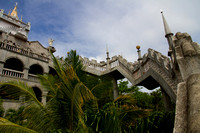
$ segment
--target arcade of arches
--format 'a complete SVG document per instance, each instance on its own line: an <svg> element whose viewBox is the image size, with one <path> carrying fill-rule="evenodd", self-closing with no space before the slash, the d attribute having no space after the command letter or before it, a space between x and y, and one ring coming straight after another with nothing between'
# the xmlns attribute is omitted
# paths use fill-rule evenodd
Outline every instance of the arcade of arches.
<svg viewBox="0 0 200 133"><path fill-rule="evenodd" d="M26 69L23 63L20 59L16 58L10 58L8 59L4 62L2 74L5 75L13 77L21 78L25 78L24 74L26 71ZM38 64L33 64L28 68L27 72L29 81L30 80L36 80L36 75L40 74L44 74L44 70L42 66ZM46 102L46 100L42 100L43 96L42 98L43 93L45 93L46 92L42 92L40 88L36 86L34 86L32 87L35 93L37 98L39 101L43 101ZM55 75L56 73L56 71L51 67L49 67L49 74ZM3 99L14 99L11 97L6 97ZM1 96L4 97L4 95Z"/></svg>

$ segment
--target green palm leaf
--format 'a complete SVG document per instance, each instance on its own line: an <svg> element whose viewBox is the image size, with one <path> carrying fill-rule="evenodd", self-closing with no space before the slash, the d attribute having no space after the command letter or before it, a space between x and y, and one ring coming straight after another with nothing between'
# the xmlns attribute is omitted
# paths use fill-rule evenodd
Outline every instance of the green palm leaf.
<svg viewBox="0 0 200 133"><path fill-rule="evenodd" d="M32 88L33 87L28 86L26 83L19 81L7 81L9 82L0 83L0 93L2 92L6 92L6 94L14 98L19 98L19 96L25 95L27 97L31 100L35 102L35 105L36 103L39 107L43 108L43 104L37 99L35 94Z"/></svg>
<svg viewBox="0 0 200 133"><path fill-rule="evenodd" d="M6 132L13 133L37 133L37 132L28 128L15 124L5 119L0 117L0 129L1 133L8 133Z"/></svg>

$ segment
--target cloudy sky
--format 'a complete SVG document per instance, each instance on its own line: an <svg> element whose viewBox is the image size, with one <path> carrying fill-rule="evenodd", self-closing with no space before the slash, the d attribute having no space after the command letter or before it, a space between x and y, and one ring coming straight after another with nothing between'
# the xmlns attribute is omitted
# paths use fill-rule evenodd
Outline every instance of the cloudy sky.
<svg viewBox="0 0 200 133"><path fill-rule="evenodd" d="M132 62L137 59L136 45L141 45L142 54L146 53L148 48L151 48L161 52L165 55L167 55L168 44L165 38L163 24L160 12L160 9L164 10L165 17L173 33L179 32L187 32L192 36L193 41L200 42L200 21L199 12L200 0L0 0L0 9L4 9L7 14L11 8L12 10L16 2L18 2L18 15L20 19L22 15L24 23L31 22L31 30L29 34L29 40L32 41L38 40L40 42L46 47L48 46L48 38L54 38L54 46L57 50L56 55L62 56L66 56L67 50L76 49L80 55L101 60L105 60L106 56L106 46L107 44L111 56L117 55L121 55L128 60Z"/></svg>

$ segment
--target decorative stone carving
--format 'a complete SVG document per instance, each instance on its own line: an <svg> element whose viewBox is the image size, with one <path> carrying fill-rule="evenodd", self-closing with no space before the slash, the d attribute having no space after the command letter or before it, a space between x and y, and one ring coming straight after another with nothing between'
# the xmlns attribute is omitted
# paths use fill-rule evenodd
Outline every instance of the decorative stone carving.
<svg viewBox="0 0 200 133"><path fill-rule="evenodd" d="M192 41L191 36L187 33L183 33L177 32L179 33L176 33L175 47L180 46L182 50L182 53L177 53L180 55L189 56L195 55L200 53L200 48L199 48L197 43L193 42Z"/></svg>
<svg viewBox="0 0 200 133"><path fill-rule="evenodd" d="M4 16L3 15L4 11L3 9L0 9L0 17Z"/></svg>
<svg viewBox="0 0 200 133"><path fill-rule="evenodd" d="M183 81L183 82L179 83L178 88L177 98L176 105L176 113L174 131L176 133L196 132L200 132L200 100L199 102L200 96L200 92L199 94L200 86L200 53L199 55L200 48L197 43L193 42L189 34L185 33L182 33L178 32L175 36L175 52L177 59L177 61ZM183 95L182 91L185 91L186 95L185 93L184 99L182 99ZM184 100L187 102L180 102Z"/></svg>

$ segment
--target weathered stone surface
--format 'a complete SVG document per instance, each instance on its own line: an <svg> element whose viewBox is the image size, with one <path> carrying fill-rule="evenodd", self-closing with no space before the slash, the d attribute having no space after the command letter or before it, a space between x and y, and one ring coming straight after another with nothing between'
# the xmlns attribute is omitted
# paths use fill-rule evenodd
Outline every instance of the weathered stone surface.
<svg viewBox="0 0 200 133"><path fill-rule="evenodd" d="M176 105L176 109L174 129L174 133L186 133L187 131L187 90L185 82L182 82L178 84L177 93Z"/></svg>
<svg viewBox="0 0 200 133"><path fill-rule="evenodd" d="M200 131L200 74L194 74L189 77L188 78L187 82L188 96L188 121L187 119L188 123L188 132L191 133L199 133Z"/></svg>
<svg viewBox="0 0 200 133"><path fill-rule="evenodd" d="M195 133L199 133L200 131L200 60L199 51L200 47L196 43L192 42L192 40L190 36L186 33L180 33L180 32L176 34L175 46L177 61L182 78L184 81L184 83L179 84L178 88L177 99L176 112L176 116L174 132L179 133L188 132ZM187 129L185 125L185 123L187 125ZM185 105L187 102L187 106Z"/></svg>

